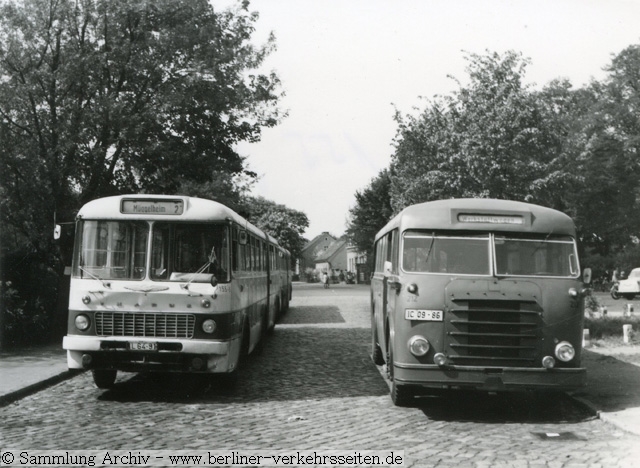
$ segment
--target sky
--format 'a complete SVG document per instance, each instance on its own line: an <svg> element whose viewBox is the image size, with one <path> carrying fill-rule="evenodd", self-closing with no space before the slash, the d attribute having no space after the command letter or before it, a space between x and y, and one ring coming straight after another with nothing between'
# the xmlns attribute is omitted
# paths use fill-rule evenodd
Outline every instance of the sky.
<svg viewBox="0 0 640 468"><path fill-rule="evenodd" d="M350 210L355 204L355 193L362 190L390 163L397 126L394 120L396 109L403 114L414 113L425 108L428 100L438 95L448 95L459 86L452 77L463 83L467 81L465 56L469 53L518 51L531 60L525 81L540 88L555 78L568 78L576 88L607 75L602 69L609 64L613 55L630 45L640 43L640 0L251 0L250 9L260 15L253 38L256 44L263 44L271 31L275 34L277 49L265 61L264 70L277 72L286 95L279 104L290 113L277 127L264 129L260 143L240 143L237 148L260 178L251 193L304 212L311 223L304 235L308 240L325 231L337 236L344 234ZM215 9L235 4L234 0L212 0Z"/></svg>

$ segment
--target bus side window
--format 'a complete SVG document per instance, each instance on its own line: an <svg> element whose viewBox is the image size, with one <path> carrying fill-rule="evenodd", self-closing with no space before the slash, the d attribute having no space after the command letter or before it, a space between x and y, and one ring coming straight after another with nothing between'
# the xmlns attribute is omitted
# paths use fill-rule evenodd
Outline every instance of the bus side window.
<svg viewBox="0 0 640 468"><path fill-rule="evenodd" d="M375 248L375 271L378 272L382 272L383 270L383 265L384 259L382 251L382 247L384 240L384 238L380 238L377 242Z"/></svg>
<svg viewBox="0 0 640 468"><path fill-rule="evenodd" d="M392 271L395 275L399 273L399 232L397 229L393 231L393 237L391 253L391 259L393 266Z"/></svg>
<svg viewBox="0 0 640 468"><path fill-rule="evenodd" d="M236 227L231 227L231 237L232 241L231 242L232 248L231 252L232 260L232 271L234 272L238 271L238 266L239 248L237 229Z"/></svg>
<svg viewBox="0 0 640 468"><path fill-rule="evenodd" d="M390 267L388 271L385 270L385 274L390 273L397 273L395 265L396 264L394 256L394 252L395 234L396 230L390 232L385 236L386 240L385 245L386 250L385 255L385 262L390 262Z"/></svg>

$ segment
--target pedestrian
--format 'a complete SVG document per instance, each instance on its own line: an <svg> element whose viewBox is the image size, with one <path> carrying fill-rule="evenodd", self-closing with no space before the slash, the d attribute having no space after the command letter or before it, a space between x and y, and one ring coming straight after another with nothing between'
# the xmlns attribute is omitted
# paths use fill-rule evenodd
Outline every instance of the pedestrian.
<svg viewBox="0 0 640 468"><path fill-rule="evenodd" d="M326 271L323 274L322 281L324 284L324 289L328 289L329 287L329 277Z"/></svg>
<svg viewBox="0 0 640 468"><path fill-rule="evenodd" d="M345 276L342 270L340 270L339 275L339 279L340 283L343 283L345 279Z"/></svg>

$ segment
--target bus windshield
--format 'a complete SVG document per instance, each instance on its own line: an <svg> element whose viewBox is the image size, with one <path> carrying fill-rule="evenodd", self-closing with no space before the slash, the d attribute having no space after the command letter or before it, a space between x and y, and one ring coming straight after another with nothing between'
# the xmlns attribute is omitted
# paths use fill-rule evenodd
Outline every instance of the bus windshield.
<svg viewBox="0 0 640 468"><path fill-rule="evenodd" d="M75 264L74 276L82 278L139 280L144 279L148 233L149 228L147 222L91 221L81 221L79 225L80 243Z"/></svg>
<svg viewBox="0 0 640 468"><path fill-rule="evenodd" d="M490 274L490 238L488 234L468 234L458 233L454 234L426 233L415 231L407 231L404 236L403 263L403 270L411 272L488 275Z"/></svg>
<svg viewBox="0 0 640 468"><path fill-rule="evenodd" d="M228 227L224 225L204 224L192 224L157 222L153 226L151 276L152 280L203 282L210 282L214 274L218 281L225 282L229 280L229 272Z"/></svg>
<svg viewBox="0 0 640 468"><path fill-rule="evenodd" d="M574 240L569 236L554 236L548 235L544 237L536 238L530 235L520 237L512 236L499 236L495 235L496 273L501 276L545 276L578 277L578 270L576 248Z"/></svg>
<svg viewBox="0 0 640 468"><path fill-rule="evenodd" d="M571 237L555 235L510 234L506 235L485 233L478 234L407 231L404 235L402 269L408 272L456 274L490 275L493 270L497 276L530 276L579 277L575 240ZM491 251L495 252L495 263L492 269Z"/></svg>

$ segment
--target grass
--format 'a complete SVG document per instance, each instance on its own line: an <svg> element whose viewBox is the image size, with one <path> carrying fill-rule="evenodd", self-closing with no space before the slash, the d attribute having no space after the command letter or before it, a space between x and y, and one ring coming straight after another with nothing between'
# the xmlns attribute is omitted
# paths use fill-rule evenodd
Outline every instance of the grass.
<svg viewBox="0 0 640 468"><path fill-rule="evenodd" d="M619 340L619 344L622 345L623 331L623 325L631 324L633 329L631 336L632 344L640 343L640 317L636 316L626 317L616 316L618 317L609 317L605 316L600 318L590 317L585 317L584 329L589 329L591 339L600 340L611 340L615 342Z"/></svg>

